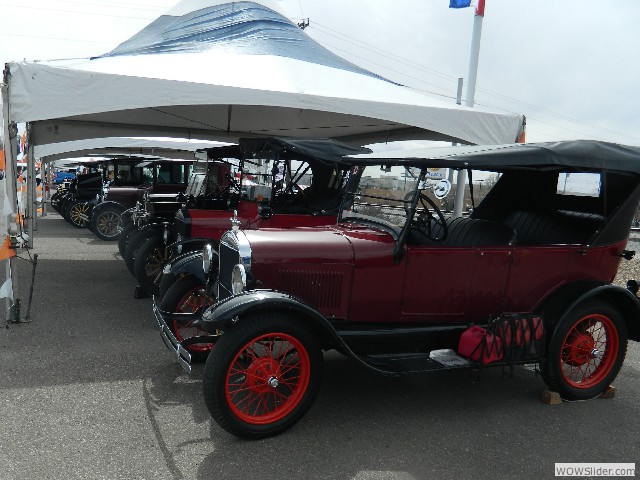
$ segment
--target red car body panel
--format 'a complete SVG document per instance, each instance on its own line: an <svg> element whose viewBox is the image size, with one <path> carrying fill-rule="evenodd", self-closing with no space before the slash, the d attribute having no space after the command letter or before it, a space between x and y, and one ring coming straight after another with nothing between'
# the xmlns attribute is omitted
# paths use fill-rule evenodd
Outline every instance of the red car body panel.
<svg viewBox="0 0 640 480"><path fill-rule="evenodd" d="M245 230L252 230L264 228L291 228L301 226L315 226L332 225L336 223L337 215L320 215L316 216L299 214L276 214L269 218L263 219L258 214L258 203L241 200L236 210L238 219L241 223L239 227ZM230 227L230 219L234 213L227 210L211 210L189 209L188 214L191 220L191 238L204 238L219 239Z"/></svg>
<svg viewBox="0 0 640 480"><path fill-rule="evenodd" d="M330 228L297 228L286 232L270 229L246 233L252 249L252 273L261 283L261 287L287 292L313 305L325 316L347 319L351 322L411 322L430 323L471 322L504 312L530 312L545 298L561 286L580 280L610 283L616 273L626 241L614 245L588 248L579 245L531 246L449 247L408 245L398 262L393 259L394 240L388 233L364 226L341 224Z"/></svg>

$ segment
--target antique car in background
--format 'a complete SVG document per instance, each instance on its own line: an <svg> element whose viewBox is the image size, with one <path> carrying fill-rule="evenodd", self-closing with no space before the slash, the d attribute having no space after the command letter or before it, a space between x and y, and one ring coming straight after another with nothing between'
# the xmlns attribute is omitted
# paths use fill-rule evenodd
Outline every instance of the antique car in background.
<svg viewBox="0 0 640 480"><path fill-rule="evenodd" d="M104 175L101 169L97 168L93 172L82 174L78 174L69 184L68 188L60 188L51 196L51 206L66 220L74 226L78 228L85 228L86 224L82 217L87 211L100 201L104 187Z"/></svg>
<svg viewBox="0 0 640 480"><path fill-rule="evenodd" d="M172 227L177 211L181 208L193 208L227 210L230 188L230 174L232 165L229 161L208 160L195 162L186 190L178 194L156 193L145 193L142 200L137 201L136 206L124 212L121 217L121 229L118 241L119 251L129 271L136 277L135 266L144 261L144 274L138 275L139 285L136 289L135 297L140 298L156 293L155 278L159 276L165 263L172 257L174 249L169 247Z"/></svg>
<svg viewBox="0 0 640 480"><path fill-rule="evenodd" d="M239 139L237 156L242 160L243 169L248 170L247 162L260 165L265 173L253 175L255 185L243 185L250 188L240 189L239 181L232 190L229 202L232 211L217 211L189 208L184 208L177 214L172 239L180 239L178 246L199 246L198 250L180 254L165 267L162 280L160 309L172 312L189 312L213 302L212 296L204 294L205 279L202 267L202 246L208 242L217 245L217 241L228 228L231 215L246 229L271 228L287 228L335 224L339 205L344 189L345 174L347 167L342 160L345 155L364 153L371 150L348 146L329 139L293 139L267 138L263 139ZM174 324L174 333L180 339L198 334L199 330L188 325ZM194 344L188 347L196 359L203 360L212 346L206 343L201 345ZM139 278L152 269L143 263L145 257L141 255L137 260ZM214 158L219 156L218 149L211 149L208 154ZM244 170L240 179L247 178Z"/></svg>
<svg viewBox="0 0 640 480"><path fill-rule="evenodd" d="M626 289L613 284L620 262L634 254L626 249L629 230L640 200L640 148L592 141L575 141L554 143L444 148L414 153L415 158L354 158L350 181L336 226L310 228L245 230L236 225L220 239L218 256L205 246L204 268L211 277L206 291L219 301L195 315L170 313L154 308L164 341L184 368L190 369L189 343L214 342L203 375L204 399L213 418L224 429L242 438L259 438L279 434L297 422L310 407L320 387L324 350L335 349L367 368L384 375L407 375L457 368L538 364L547 387L569 400L591 399L608 389L624 362L628 340L640 341L640 306L637 281L630 278ZM496 183L468 217L447 218L433 199L424 175L428 166L472 170L476 178L492 178ZM177 342L169 325L175 322L199 327L209 334Z"/></svg>
<svg viewBox="0 0 640 480"><path fill-rule="evenodd" d="M95 235L102 240L116 240L120 232L119 228L122 213L136 204L147 192L171 194L175 195L185 190L190 173L192 161L161 159L139 159L135 161L120 161L115 164L114 180L105 189L104 194L100 202L86 211L82 217Z"/></svg>

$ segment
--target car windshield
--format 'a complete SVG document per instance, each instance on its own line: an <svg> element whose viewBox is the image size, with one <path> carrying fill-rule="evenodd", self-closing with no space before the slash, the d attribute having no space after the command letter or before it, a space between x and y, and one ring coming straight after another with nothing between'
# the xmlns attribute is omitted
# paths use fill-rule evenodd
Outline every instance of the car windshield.
<svg viewBox="0 0 640 480"><path fill-rule="evenodd" d="M372 224L388 231L397 237L406 224L414 196L423 174L419 168L392 166L367 166L365 167L353 167L350 173L349 191L344 200L340 217L341 221Z"/></svg>

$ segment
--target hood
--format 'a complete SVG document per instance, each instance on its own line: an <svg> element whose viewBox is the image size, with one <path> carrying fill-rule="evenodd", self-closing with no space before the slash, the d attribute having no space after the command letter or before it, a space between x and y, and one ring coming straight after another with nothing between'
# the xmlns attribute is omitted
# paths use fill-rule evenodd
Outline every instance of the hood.
<svg viewBox="0 0 640 480"><path fill-rule="evenodd" d="M272 229L266 228L258 230L248 230L244 232L251 246L252 254L252 264L275 263L283 264L290 263L351 263L354 257L351 243L340 231L333 227L300 227L291 229Z"/></svg>

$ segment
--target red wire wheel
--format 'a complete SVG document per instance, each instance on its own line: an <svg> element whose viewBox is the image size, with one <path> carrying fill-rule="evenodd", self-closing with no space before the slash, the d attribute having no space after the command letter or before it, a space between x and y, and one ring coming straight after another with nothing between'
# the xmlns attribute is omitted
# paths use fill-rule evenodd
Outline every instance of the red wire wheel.
<svg viewBox="0 0 640 480"><path fill-rule="evenodd" d="M222 428L239 437L247 439L256 439L277 435L294 425L309 409L319 389L322 370L322 352L317 339L310 328L311 322L307 319L294 317L289 314L263 312L259 315L240 317L237 323L223 332L207 360L203 377L203 389L206 404L213 418Z"/></svg>
<svg viewBox="0 0 640 480"><path fill-rule="evenodd" d="M548 386L559 393L563 398L571 400L581 400L595 397L605 391L618 374L626 355L627 335L626 325L620 313L609 303L597 300L591 300L568 314L557 327L549 345L547 360L543 370L543 376Z"/></svg>
<svg viewBox="0 0 640 480"><path fill-rule="evenodd" d="M593 314L585 317L576 322L565 336L561 353L562 374L566 382L573 387L581 389L588 389L602 381L611 371L615 363L619 348L618 338L615 326L609 317L599 314Z"/></svg>
<svg viewBox="0 0 640 480"><path fill-rule="evenodd" d="M232 411L238 419L251 424L260 425L269 424L286 418L299 404L308 386L310 377L310 361L306 349L295 337L284 333L273 333L259 336L242 347L231 363L226 376L226 399Z"/></svg>
<svg viewBox="0 0 640 480"><path fill-rule="evenodd" d="M213 299L205 294L205 289L203 284L193 288L184 295L179 301L175 311L177 313L193 313L203 306L209 306L214 303ZM193 326L191 322L185 324L181 324L174 320L173 329L176 338L181 342L185 339L201 335L208 335L210 334L198 326ZM198 343L187 346L187 349L191 352L209 352L213 347L214 343Z"/></svg>
<svg viewBox="0 0 640 480"><path fill-rule="evenodd" d="M205 288L200 279L192 275L187 275L178 279L167 291L163 297L159 307L161 311L176 313L192 313L202 306L208 306L214 304L214 298L205 294ZM182 324L175 320L168 325L179 342L183 341L194 336L206 335L210 335L210 333L190 323ZM197 362L202 362L206 359L214 345L211 341L206 343L197 343L189 345L185 347L192 357L192 361Z"/></svg>

